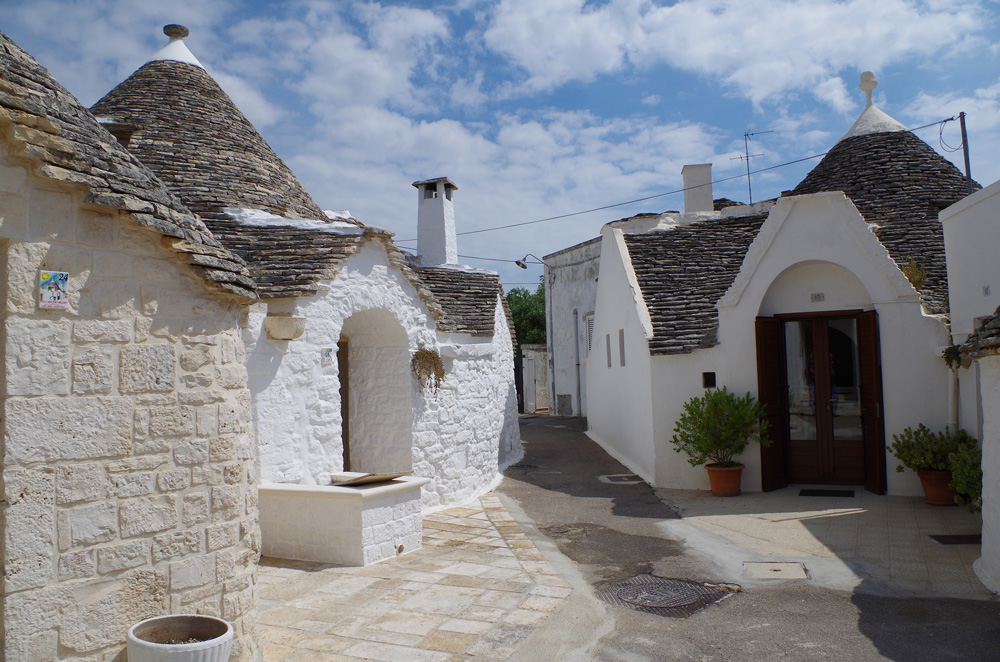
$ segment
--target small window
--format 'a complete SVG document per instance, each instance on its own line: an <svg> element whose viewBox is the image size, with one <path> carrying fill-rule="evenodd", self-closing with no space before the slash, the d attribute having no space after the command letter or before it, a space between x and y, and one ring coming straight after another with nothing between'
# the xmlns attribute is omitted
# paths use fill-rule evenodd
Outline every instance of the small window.
<svg viewBox="0 0 1000 662"><path fill-rule="evenodd" d="M438 197L436 188L425 187L424 192L424 199L434 199Z"/></svg>
<svg viewBox="0 0 1000 662"><path fill-rule="evenodd" d="M586 345L586 350L589 355L592 349L592 345L594 329L594 318L593 314L586 315L584 319L586 327L585 331Z"/></svg>
<svg viewBox="0 0 1000 662"><path fill-rule="evenodd" d="M620 365L624 367L626 365L625 356L625 340L624 329L619 329L618 336L619 343Z"/></svg>
<svg viewBox="0 0 1000 662"><path fill-rule="evenodd" d="M450 187L445 186L445 191L446 199L450 201L451 199L452 201L453 189Z"/></svg>
<svg viewBox="0 0 1000 662"><path fill-rule="evenodd" d="M607 334L606 337L607 359L607 367L610 368L612 367L612 360L611 345L610 334Z"/></svg>
<svg viewBox="0 0 1000 662"><path fill-rule="evenodd" d="M703 384L703 388L716 388L716 372L702 372Z"/></svg>

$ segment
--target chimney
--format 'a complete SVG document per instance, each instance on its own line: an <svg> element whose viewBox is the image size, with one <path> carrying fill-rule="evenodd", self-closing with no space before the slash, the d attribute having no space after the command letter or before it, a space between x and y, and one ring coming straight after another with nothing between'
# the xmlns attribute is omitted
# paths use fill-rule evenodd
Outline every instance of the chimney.
<svg viewBox="0 0 1000 662"><path fill-rule="evenodd" d="M453 202L453 192L458 188L448 178L442 177L423 181L414 182L413 186L418 189L417 249L422 266L432 266L458 263L456 231Z"/></svg>
<svg viewBox="0 0 1000 662"><path fill-rule="evenodd" d="M682 173L684 192L684 207L685 213L714 211L714 206L712 184L711 164L683 165Z"/></svg>

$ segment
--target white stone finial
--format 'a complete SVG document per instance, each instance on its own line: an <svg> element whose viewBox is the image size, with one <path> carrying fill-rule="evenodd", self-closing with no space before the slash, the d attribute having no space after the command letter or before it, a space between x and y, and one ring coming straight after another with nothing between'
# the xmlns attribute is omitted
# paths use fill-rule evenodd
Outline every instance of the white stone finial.
<svg viewBox="0 0 1000 662"><path fill-rule="evenodd" d="M185 26L177 24L169 24L163 27L163 31L165 35L171 38L171 40L178 39L184 39L190 34L189 29Z"/></svg>
<svg viewBox="0 0 1000 662"><path fill-rule="evenodd" d="M878 83L873 72L869 71L866 71L861 74L859 88L866 93L866 108L873 106L872 94L873 90L877 87Z"/></svg>
<svg viewBox="0 0 1000 662"><path fill-rule="evenodd" d="M204 69L204 67L184 44L184 40L189 34L189 29L183 25L173 24L169 24L163 27L163 33L170 38L169 43L159 50L151 59L151 61L177 61L193 65Z"/></svg>

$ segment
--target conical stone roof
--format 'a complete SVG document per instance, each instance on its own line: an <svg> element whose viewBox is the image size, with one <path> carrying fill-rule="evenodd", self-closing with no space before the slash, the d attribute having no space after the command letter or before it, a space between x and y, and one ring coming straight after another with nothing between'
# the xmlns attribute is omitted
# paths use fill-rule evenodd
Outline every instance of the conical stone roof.
<svg viewBox="0 0 1000 662"><path fill-rule="evenodd" d="M280 216L324 220L325 216L295 176L211 76L201 66L176 59L154 59L143 66L94 105L91 110L100 119L135 128L127 147L194 211L206 219L223 218L225 207L261 209ZM168 46L189 53L176 38Z"/></svg>
<svg viewBox="0 0 1000 662"><path fill-rule="evenodd" d="M35 174L46 179L87 186L84 202L125 211L131 220L164 236L164 243L216 289L250 299L256 298L256 288L242 259L222 246L203 223L143 164L119 145L113 136L61 85L31 56L0 31L0 137L10 142L12 155L32 161Z"/></svg>
<svg viewBox="0 0 1000 662"><path fill-rule="evenodd" d="M956 167L911 132L885 124L854 135L849 131L789 195L798 195L829 191L843 191L853 202L891 256L916 287L928 312L947 315L947 276L942 226L938 219L938 212L966 196L968 191L964 176ZM870 113L874 106L869 106L864 113ZM981 187L973 183L974 190Z"/></svg>

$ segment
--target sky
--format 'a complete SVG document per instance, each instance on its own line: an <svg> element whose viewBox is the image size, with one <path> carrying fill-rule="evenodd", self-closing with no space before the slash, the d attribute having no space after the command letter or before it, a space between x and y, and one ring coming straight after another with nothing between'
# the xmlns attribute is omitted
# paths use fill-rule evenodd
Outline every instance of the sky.
<svg viewBox="0 0 1000 662"><path fill-rule="evenodd" d="M0 29L31 54L88 107L168 43L161 27L176 22L191 29L185 43L325 209L346 209L363 222L393 231L401 247L416 247L416 181L447 176L459 187L454 197L460 262L499 271L507 287L534 287L543 271L534 259L597 236L603 223L638 213L683 209L680 171L684 164L712 163L715 196L748 201L745 143L751 155L751 183L754 201L775 197L796 185L848 128L864 108L865 96L857 87L861 71L873 70L879 83L873 98L882 110L912 129L966 112L973 177L985 186L1000 177L1000 85L1000 0L603 0L456 0L449 2L162 0L0 0ZM958 121L917 130L917 135L963 169ZM529 222L603 207L607 208L540 223ZM512 263L530 253L527 271Z"/></svg>

